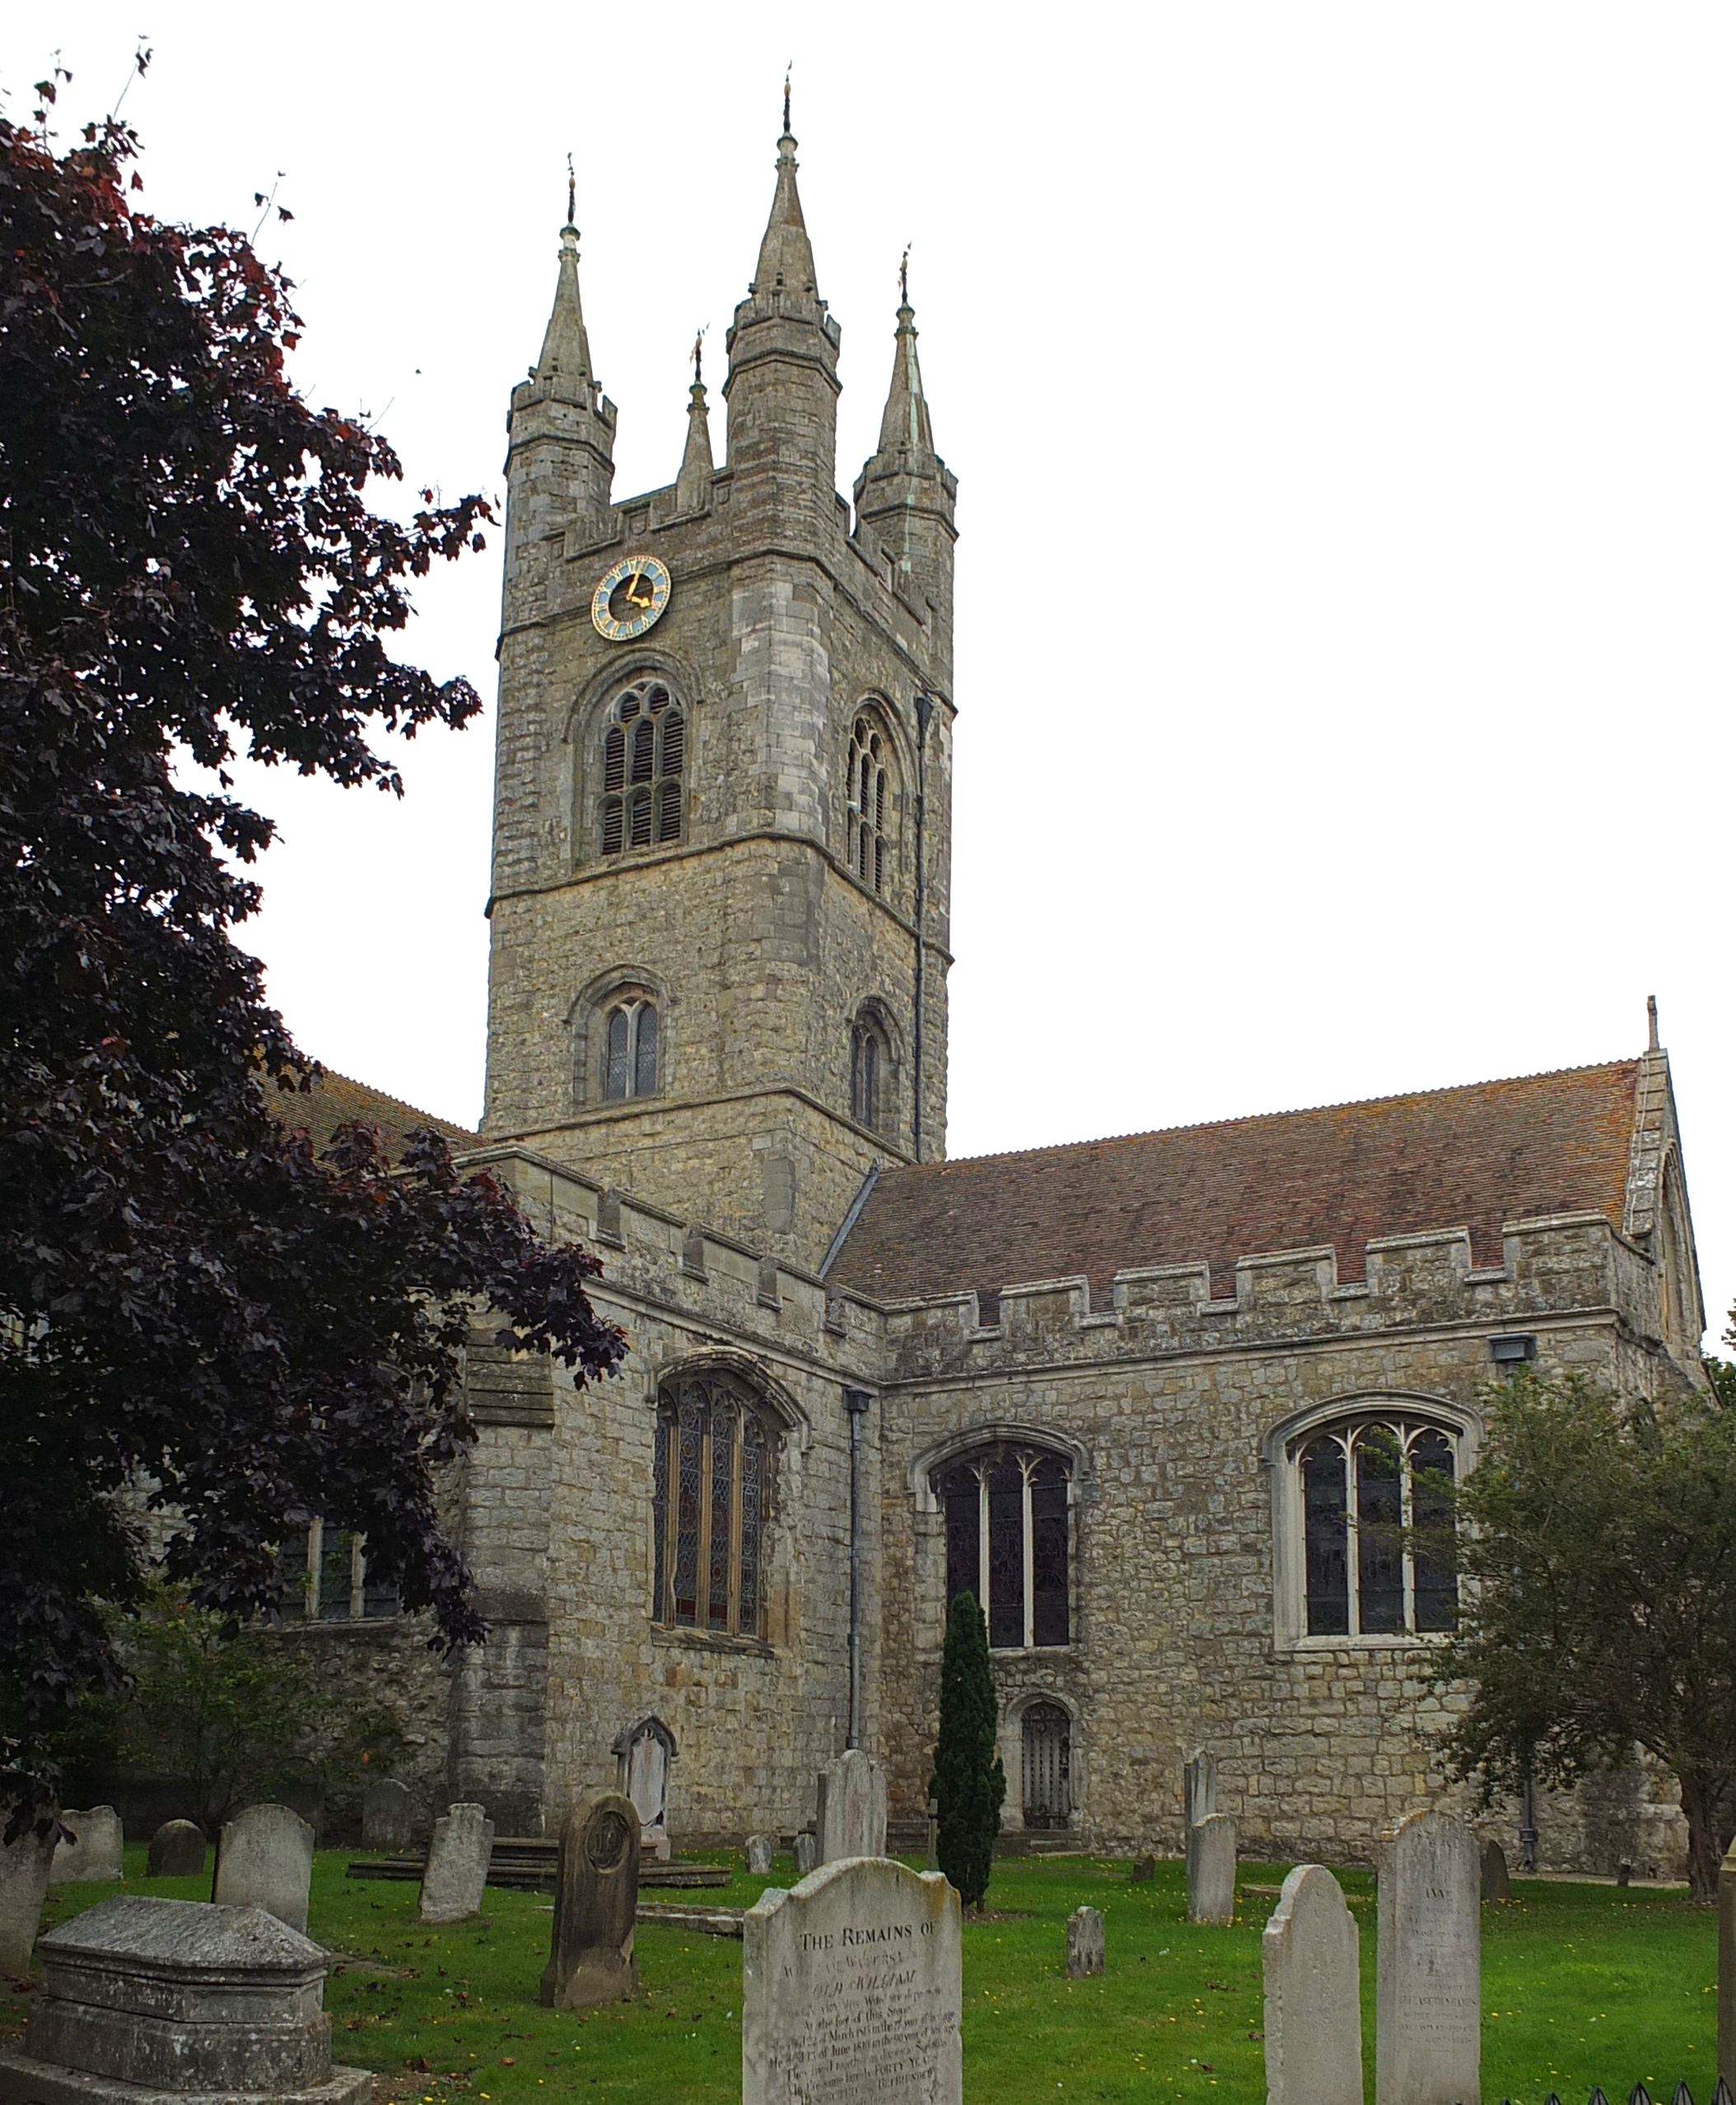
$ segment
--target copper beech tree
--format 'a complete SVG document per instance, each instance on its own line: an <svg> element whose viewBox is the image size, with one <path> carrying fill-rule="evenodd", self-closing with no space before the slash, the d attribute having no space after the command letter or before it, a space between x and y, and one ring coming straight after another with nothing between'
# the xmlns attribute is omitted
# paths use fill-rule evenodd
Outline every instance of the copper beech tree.
<svg viewBox="0 0 1736 2105"><path fill-rule="evenodd" d="M287 282L234 230L163 225L135 208L137 138L112 118L63 152L49 138L46 82L34 127L0 121L0 1753L20 1809L51 1790L53 1738L78 1697L117 1678L105 1615L137 1599L146 1566L141 1503L169 1517L167 1575L198 1607L241 1622L273 1603L275 1545L315 1513L367 1537L369 1564L449 1648L485 1636L468 1571L436 1516L436 1478L473 1435L463 1407L460 1356L478 1307L496 1310L500 1343L548 1354L586 1379L614 1369L625 1342L586 1299L594 1258L544 1241L497 1181L457 1174L441 1137L421 1132L394 1165L373 1130L350 1127L320 1156L298 1123L311 1067L264 996L260 968L233 940L260 896L249 871L273 833L223 772L236 754L401 795L376 734L464 725L480 706L467 680L440 681L392 653L414 579L483 542L486 503L422 502L406 525L369 509L364 486L401 474L391 447L359 422L302 400L285 372L298 328Z"/></svg>

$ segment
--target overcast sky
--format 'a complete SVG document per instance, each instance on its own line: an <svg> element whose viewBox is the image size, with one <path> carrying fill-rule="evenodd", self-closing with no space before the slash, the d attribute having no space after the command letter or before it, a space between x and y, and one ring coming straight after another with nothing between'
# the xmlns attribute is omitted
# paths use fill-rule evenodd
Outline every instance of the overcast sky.
<svg viewBox="0 0 1736 2105"><path fill-rule="evenodd" d="M252 224L272 183L296 217L260 235L297 282L307 331L296 376L315 400L378 416L416 482L499 493L507 390L535 355L552 294L568 151L577 170L584 299L597 371L619 407L617 494L667 483L680 460L689 342L708 323L715 380L769 205L782 70L793 58L802 190L823 292L844 328L838 479L846 490L874 440L889 366L897 260L906 241L937 444L960 478L950 1153L972 1154L1573 1066L1637 1052L1654 992L1673 1060L1713 1339L1736 1292L1736 1097L1730 1086L1731 585L1736 538L1735 13L1727 5L1330 4L884 9L774 6L223 7L15 0L0 21L0 66L16 116L58 46L72 120L110 106L142 29L156 55L124 109L144 136L145 204L164 216ZM247 786L282 823L252 941L301 1042L333 1067L474 1123L483 1076L497 546L429 585L409 648L488 695L489 720L411 750L403 805L272 776Z"/></svg>

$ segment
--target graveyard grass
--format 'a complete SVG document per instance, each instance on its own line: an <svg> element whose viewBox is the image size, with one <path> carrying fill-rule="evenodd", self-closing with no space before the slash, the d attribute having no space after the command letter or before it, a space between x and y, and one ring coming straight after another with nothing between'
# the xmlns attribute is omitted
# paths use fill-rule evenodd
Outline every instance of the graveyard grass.
<svg viewBox="0 0 1736 2105"><path fill-rule="evenodd" d="M662 1925L641 1926L637 1940L642 1989L637 2002L585 2014L550 2012L533 2000L549 1944L548 1896L488 1889L483 1922L427 1930L416 1922L416 1886L349 1880L343 1852L321 1852L315 1862L310 1927L312 1935L343 1955L326 1990L338 2061L389 2074L380 2095L411 2105L478 2099L497 2105L562 2099L630 2105L739 2099L741 1944ZM1248 1883L1277 1886L1286 1867L1243 1865L1234 1925L1192 1929L1186 1922L1183 1867L1160 1860L1151 1883L1130 1885L1125 1866L1090 1858L996 1860L985 1919L965 1921L964 2037L966 2099L1015 2105L1034 2100L1190 2100L1199 2105L1262 2105L1261 1934L1276 1897L1248 1895ZM1583 2105L1594 2082L1620 2103L1637 2079L1665 2100L1681 2076L1702 2105L1712 2089L1715 2022L1716 1917L1674 1892L1516 1880L1511 1903L1484 1906L1484 2099L1536 2105L1553 2089L1568 2105ZM1069 1983L1063 1974L1066 1917L1083 1903L1105 1913L1108 1967L1104 1977ZM1365 1872L1342 1877L1360 1932L1367 2099L1374 2099L1374 1904ZM790 1858L780 1855L769 1879L739 1874L727 1890L647 1894L650 1900L743 1907L768 1885L794 1883ZM207 1879L146 1880L142 1847L128 1847L127 1891L208 1898ZM118 1889L91 1885L52 1891L45 1928ZM0 2003L0 2032L16 2037L26 2006L16 1996Z"/></svg>

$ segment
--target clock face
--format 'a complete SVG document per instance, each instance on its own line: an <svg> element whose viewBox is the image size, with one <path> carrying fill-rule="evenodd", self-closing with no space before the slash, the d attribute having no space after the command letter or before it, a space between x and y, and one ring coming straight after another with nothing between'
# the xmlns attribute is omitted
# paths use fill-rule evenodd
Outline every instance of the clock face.
<svg viewBox="0 0 1736 2105"><path fill-rule="evenodd" d="M652 556L635 556L621 558L599 580L591 600L591 617L595 631L606 640L620 642L634 640L646 632L661 616L668 604L671 587L670 572L663 562Z"/></svg>

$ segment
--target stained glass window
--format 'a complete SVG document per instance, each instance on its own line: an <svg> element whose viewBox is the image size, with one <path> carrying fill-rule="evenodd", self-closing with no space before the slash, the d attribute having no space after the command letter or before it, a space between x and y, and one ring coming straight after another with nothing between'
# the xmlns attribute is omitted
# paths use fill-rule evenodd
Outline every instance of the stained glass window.
<svg viewBox="0 0 1736 2105"><path fill-rule="evenodd" d="M666 1386L660 1398L653 1477L653 1618L729 1634L758 1636L762 1627L765 1530L770 1485L769 1442L754 1403L725 1376L699 1375Z"/></svg>
<svg viewBox="0 0 1736 2105"><path fill-rule="evenodd" d="M1038 1645L1066 1645L1069 1641L1067 1566L1068 1489L1066 1470L1057 1459L1046 1458L1032 1468L1030 1483L1033 1587L1033 1641Z"/></svg>
<svg viewBox="0 0 1736 2105"><path fill-rule="evenodd" d="M1302 1472L1304 1510L1308 1632L1311 1635L1346 1635L1350 1628L1346 1520L1347 1512L1345 1451L1339 1440L1329 1435L1313 1442L1302 1459Z"/></svg>
<svg viewBox="0 0 1736 2105"><path fill-rule="evenodd" d="M947 1601L968 1590L985 1609L991 1645L1000 1650L1066 1645L1070 1641L1070 1488L1068 1467L1060 1457L1029 1449L994 1446L950 1468L933 1484L945 1519Z"/></svg>
<svg viewBox="0 0 1736 2105"><path fill-rule="evenodd" d="M1311 1636L1391 1636L1449 1631L1456 1626L1458 1597L1452 1500L1456 1468L1454 1438L1440 1428L1400 1419L1367 1419L1346 1423L1311 1437L1295 1458L1301 1502L1307 1634Z"/></svg>

